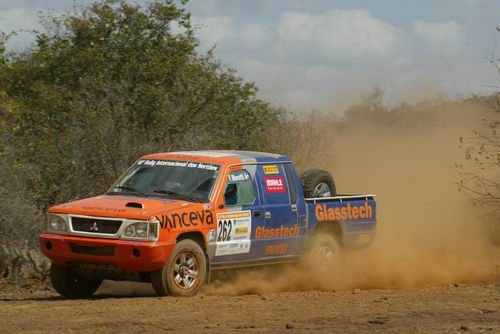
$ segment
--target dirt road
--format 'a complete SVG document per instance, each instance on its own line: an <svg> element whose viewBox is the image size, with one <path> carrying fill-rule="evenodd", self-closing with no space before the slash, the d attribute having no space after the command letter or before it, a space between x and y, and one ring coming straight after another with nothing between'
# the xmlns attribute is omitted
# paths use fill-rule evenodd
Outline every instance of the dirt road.
<svg viewBox="0 0 500 334"><path fill-rule="evenodd" d="M78 332L93 333L113 332L118 333L144 332L227 333L231 332L292 333L370 333L374 332L393 333L500 333L500 285L491 283L463 284L414 289L384 290L315 291L275 293L262 295L222 296L201 295L193 298L161 298L154 296L147 286L135 285L132 292L128 284L113 289L113 294L101 294L88 300L62 300L51 290L31 287L8 289L4 283L0 291L0 333Z"/></svg>

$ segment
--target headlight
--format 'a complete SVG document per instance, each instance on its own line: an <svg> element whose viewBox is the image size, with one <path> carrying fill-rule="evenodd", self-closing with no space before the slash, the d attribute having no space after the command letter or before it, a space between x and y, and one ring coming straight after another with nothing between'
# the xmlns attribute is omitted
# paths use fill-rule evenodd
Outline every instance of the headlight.
<svg viewBox="0 0 500 334"><path fill-rule="evenodd" d="M122 238L125 239L139 240L143 240L158 241L158 230L159 222L156 218L152 218L152 219L148 221L134 222L130 222L124 229L122 233Z"/></svg>
<svg viewBox="0 0 500 334"><path fill-rule="evenodd" d="M68 229L66 221L61 216L52 214L48 214L47 216L46 227L46 231L48 232L60 234L66 234Z"/></svg>

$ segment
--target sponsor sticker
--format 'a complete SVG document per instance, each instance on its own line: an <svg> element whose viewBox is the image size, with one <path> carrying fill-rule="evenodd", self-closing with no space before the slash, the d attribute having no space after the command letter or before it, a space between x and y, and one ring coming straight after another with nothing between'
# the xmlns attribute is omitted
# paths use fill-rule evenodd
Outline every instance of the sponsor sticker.
<svg viewBox="0 0 500 334"><path fill-rule="evenodd" d="M110 212L108 211L117 212L124 212L127 210L125 209L121 209L109 207L87 206L82 206L82 209L89 210L94 210L105 211Z"/></svg>
<svg viewBox="0 0 500 334"><path fill-rule="evenodd" d="M196 156L211 157L215 158L231 156L233 154L231 153L226 152L208 151L182 151L180 152L172 152L171 154L183 155L190 156Z"/></svg>
<svg viewBox="0 0 500 334"><path fill-rule="evenodd" d="M244 253L248 253L250 250L251 219L251 211L239 211L237 212L226 212L217 214L217 221L216 240L217 244L216 249L215 256L219 256Z"/></svg>
<svg viewBox="0 0 500 334"><path fill-rule="evenodd" d="M283 177L267 177L264 179L267 192L271 193L280 192L286 192Z"/></svg>
<svg viewBox="0 0 500 334"><path fill-rule="evenodd" d="M169 230L172 229L183 228L192 226L207 225L212 225L214 221L213 220L214 218L212 212L208 210L201 210L199 211L186 212L178 213L173 213L161 215L156 217L160 222L160 228Z"/></svg>
<svg viewBox="0 0 500 334"><path fill-rule="evenodd" d="M237 242L217 243L216 253L215 256L220 256L237 254L248 253L250 252L250 248L251 242L250 240L242 240Z"/></svg>
<svg viewBox="0 0 500 334"><path fill-rule="evenodd" d="M279 174L279 170L277 165L264 165L263 168L265 174Z"/></svg>
<svg viewBox="0 0 500 334"><path fill-rule="evenodd" d="M285 254L287 249L287 244L285 243L281 244L276 244L268 245L266 246L264 254L267 255L278 255Z"/></svg>
<svg viewBox="0 0 500 334"><path fill-rule="evenodd" d="M215 240L216 232L213 228L211 231L210 229L207 235L207 238L209 242L213 242Z"/></svg>
<svg viewBox="0 0 500 334"><path fill-rule="evenodd" d="M330 207L325 204L317 204L314 211L316 219L319 221L351 220L360 219L371 219L375 217L374 208L366 202L361 205L351 205L351 203L348 203L345 205L333 207Z"/></svg>
<svg viewBox="0 0 500 334"><path fill-rule="evenodd" d="M273 228L269 228L265 226L256 226L254 237L257 239L276 238L300 236L300 229L298 223L293 226L286 226L282 225L279 227Z"/></svg>
<svg viewBox="0 0 500 334"><path fill-rule="evenodd" d="M251 178L250 174L245 170L240 170L236 171L233 171L229 176L229 181L232 182L241 182L250 180Z"/></svg>
<svg viewBox="0 0 500 334"><path fill-rule="evenodd" d="M248 232L248 227L238 227L240 228L236 228L235 233L236 234L247 234Z"/></svg>
<svg viewBox="0 0 500 334"><path fill-rule="evenodd" d="M179 167L194 168L207 170L216 171L220 168L218 165L209 164L200 162L181 161L175 160L161 160L145 159L137 161L137 165L142 166L140 165L149 166L158 166Z"/></svg>

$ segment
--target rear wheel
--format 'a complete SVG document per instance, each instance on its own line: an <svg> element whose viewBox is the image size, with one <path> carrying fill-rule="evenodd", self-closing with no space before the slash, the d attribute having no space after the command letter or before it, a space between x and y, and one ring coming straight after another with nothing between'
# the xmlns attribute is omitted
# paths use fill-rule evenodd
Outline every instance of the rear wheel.
<svg viewBox="0 0 500 334"><path fill-rule="evenodd" d="M169 295L176 296L191 296L196 294L205 281L207 272L206 265L206 258L202 249L198 243L189 239L185 239L176 244L168 261L165 266L161 269L152 273L152 285L158 295L163 296Z"/></svg>
<svg viewBox="0 0 500 334"><path fill-rule="evenodd" d="M323 233L315 234L303 259L303 263L310 269L317 272L326 272L333 268L337 267L342 263L343 254L341 246L334 236Z"/></svg>
<svg viewBox="0 0 500 334"><path fill-rule="evenodd" d="M70 267L62 266L52 263L50 274L52 284L55 290L61 295L67 298L75 299L82 298L87 298L93 295L102 283L102 279L90 279L82 276L73 271Z"/></svg>
<svg viewBox="0 0 500 334"><path fill-rule="evenodd" d="M302 174L300 178L303 191L306 198L311 198L330 197L336 195L336 189L335 184L333 178L329 172L323 170L317 169L311 169L306 171Z"/></svg>

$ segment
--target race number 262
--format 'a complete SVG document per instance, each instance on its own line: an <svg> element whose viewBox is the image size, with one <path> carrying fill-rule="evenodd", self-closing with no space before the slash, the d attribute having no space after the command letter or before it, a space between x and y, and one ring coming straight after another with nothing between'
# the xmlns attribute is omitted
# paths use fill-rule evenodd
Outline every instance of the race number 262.
<svg viewBox="0 0 500 334"><path fill-rule="evenodd" d="M222 220L218 222L218 226L217 227L218 229L217 242L225 241L229 241L230 240L230 236L232 229L232 221L230 220Z"/></svg>

